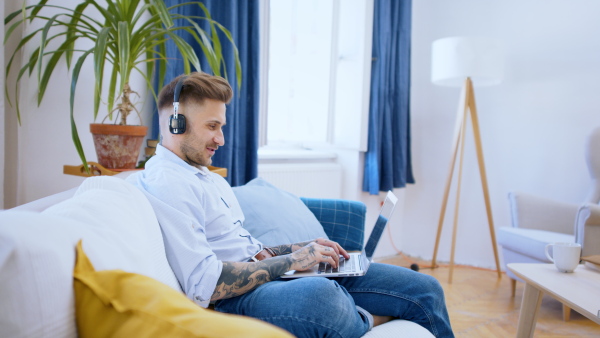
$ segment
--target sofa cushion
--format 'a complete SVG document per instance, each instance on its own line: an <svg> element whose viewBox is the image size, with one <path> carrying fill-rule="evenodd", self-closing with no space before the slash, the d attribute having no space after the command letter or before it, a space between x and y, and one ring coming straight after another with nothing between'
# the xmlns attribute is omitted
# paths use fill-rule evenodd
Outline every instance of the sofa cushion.
<svg viewBox="0 0 600 338"><path fill-rule="evenodd" d="M406 320L395 319L384 324L376 326L365 334L362 338L382 338L399 337L422 338L435 338L435 336L428 330L416 323Z"/></svg>
<svg viewBox="0 0 600 338"><path fill-rule="evenodd" d="M497 231L498 244L512 251L515 251L527 256L534 258L539 261L551 263L550 262L545 255L545 246L550 243L561 242L574 242L574 236L566 234L542 230L511 227L499 227Z"/></svg>
<svg viewBox="0 0 600 338"><path fill-rule="evenodd" d="M120 269L147 275L161 281L178 290L179 286L167 263L159 227L152 209L143 194L129 183L117 178L107 177L93 177L85 180L72 198L51 207L41 213L10 210L0 212L0 300L0 337L26 336L31 337L75 337L73 280L72 273L75 260L75 245L82 237L92 262L100 269Z"/></svg>
<svg viewBox="0 0 600 338"><path fill-rule="evenodd" d="M119 268L126 271L144 274L156 279L180 291L180 286L167 261L161 230L152 207L142 192L130 183L121 179L108 176L88 178L80 185L73 198L53 206L42 212L44 214L60 215L77 221L100 237L106 238L107 245L99 246L92 245L87 250L92 261L99 270Z"/></svg>
<svg viewBox="0 0 600 338"><path fill-rule="evenodd" d="M295 243L314 239L320 237L327 238L322 226L315 216L299 198L293 194L280 189L261 178L256 178L242 186L232 188L244 213L245 218L244 227L255 237L267 246Z"/></svg>
<svg viewBox="0 0 600 338"><path fill-rule="evenodd" d="M74 273L75 304L78 333L80 337L248 337L292 337L289 333L270 324L252 318L220 313L199 307L180 292L156 280L143 275L116 270L96 271L82 248L81 241L77 244L77 257Z"/></svg>
<svg viewBox="0 0 600 338"><path fill-rule="evenodd" d="M75 255L74 247L79 238L95 238L94 234L86 228L82 228L79 222L53 215L44 215L33 212L11 211L1 211L0 216L0 300L0 337L76 337L74 317L74 301L72 285L72 273Z"/></svg>

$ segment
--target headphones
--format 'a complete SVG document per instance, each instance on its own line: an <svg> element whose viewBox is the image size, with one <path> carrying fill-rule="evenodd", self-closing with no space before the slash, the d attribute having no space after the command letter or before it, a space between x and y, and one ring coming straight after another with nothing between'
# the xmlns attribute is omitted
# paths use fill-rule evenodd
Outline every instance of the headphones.
<svg viewBox="0 0 600 338"><path fill-rule="evenodd" d="M177 83L175 87L174 94L174 100L173 104L174 108L174 114L171 115L169 121L169 129L172 134L181 134L185 133L186 129L186 119L184 115L178 114L179 100L180 93L182 89L184 81L187 79L187 76L183 76Z"/></svg>

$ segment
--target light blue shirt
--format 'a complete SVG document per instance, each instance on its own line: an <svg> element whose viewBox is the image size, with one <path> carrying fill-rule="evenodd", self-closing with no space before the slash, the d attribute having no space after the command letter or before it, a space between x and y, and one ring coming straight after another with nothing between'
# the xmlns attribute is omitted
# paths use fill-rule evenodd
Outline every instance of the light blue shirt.
<svg viewBox="0 0 600 338"><path fill-rule="evenodd" d="M228 182L223 178L205 168L199 169L188 164L168 149L158 145L155 155L147 162L144 170L129 176L126 180L139 188L149 200L160 224L165 245L167 259L186 295L196 303L204 307L208 306L222 270L222 261L239 262L247 261L264 247L243 228L244 216L239 204Z"/></svg>

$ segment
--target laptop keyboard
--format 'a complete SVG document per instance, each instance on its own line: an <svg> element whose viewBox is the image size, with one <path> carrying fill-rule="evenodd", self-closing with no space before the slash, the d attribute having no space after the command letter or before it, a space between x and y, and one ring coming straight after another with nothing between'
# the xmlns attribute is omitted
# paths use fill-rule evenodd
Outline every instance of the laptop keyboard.
<svg viewBox="0 0 600 338"><path fill-rule="evenodd" d="M356 259L351 259L347 261L344 257L340 257L339 264L338 268L333 268L330 263L322 262L320 263L317 271L320 275L320 273L342 272L346 272L355 271L355 263Z"/></svg>

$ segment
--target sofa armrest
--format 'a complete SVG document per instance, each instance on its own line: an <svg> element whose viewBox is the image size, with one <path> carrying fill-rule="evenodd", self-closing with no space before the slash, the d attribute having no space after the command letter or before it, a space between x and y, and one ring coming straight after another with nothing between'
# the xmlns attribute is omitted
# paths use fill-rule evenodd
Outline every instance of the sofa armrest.
<svg viewBox="0 0 600 338"><path fill-rule="evenodd" d="M45 197L17 206L10 210L21 211L41 212L54 205L73 197L75 193L79 187L74 187L74 188Z"/></svg>
<svg viewBox="0 0 600 338"><path fill-rule="evenodd" d="M543 230L568 234L574 234L574 223L579 205L575 204L559 202L554 200L523 193L511 192L508 196L511 210L512 226L514 227Z"/></svg>
<svg viewBox="0 0 600 338"><path fill-rule="evenodd" d="M600 206L595 204L586 204L579 208L577 215L576 222L575 240L582 245L582 256L596 255L600 253Z"/></svg>
<svg viewBox="0 0 600 338"><path fill-rule="evenodd" d="M301 199L315 216L323 226L325 232L330 239L336 241L345 249L351 251L358 251L362 250L364 239L364 225L366 213L366 207L364 203L356 201L337 199L328 199L306 198L302 197Z"/></svg>

